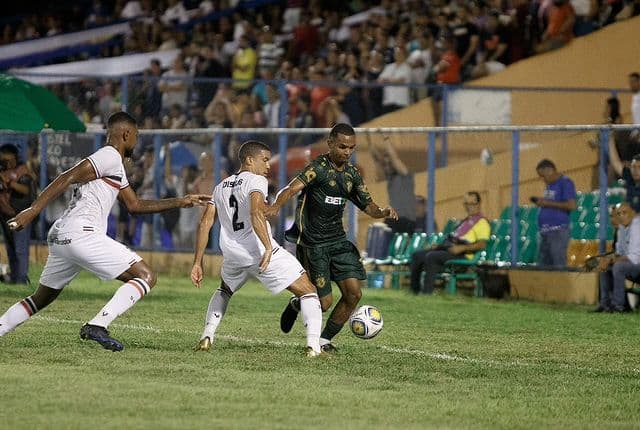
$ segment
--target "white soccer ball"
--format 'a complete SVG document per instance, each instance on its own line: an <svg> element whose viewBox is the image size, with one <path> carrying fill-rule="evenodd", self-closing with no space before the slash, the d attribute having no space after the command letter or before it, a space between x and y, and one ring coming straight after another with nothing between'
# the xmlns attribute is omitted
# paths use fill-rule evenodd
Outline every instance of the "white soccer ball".
<svg viewBox="0 0 640 430"><path fill-rule="evenodd" d="M356 337L363 339L370 339L379 334L383 327L383 318L380 311L376 307L369 305L363 305L356 310L351 316L349 320L349 324L352 332Z"/></svg>

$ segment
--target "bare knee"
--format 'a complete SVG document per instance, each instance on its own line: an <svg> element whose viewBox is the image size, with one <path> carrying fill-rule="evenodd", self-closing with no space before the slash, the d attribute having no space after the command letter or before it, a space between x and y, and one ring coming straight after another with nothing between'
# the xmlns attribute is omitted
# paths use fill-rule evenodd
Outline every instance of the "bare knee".
<svg viewBox="0 0 640 430"><path fill-rule="evenodd" d="M359 302L362 296L362 292L361 292L360 288L350 288L344 292L343 298L351 307L355 307Z"/></svg>
<svg viewBox="0 0 640 430"><path fill-rule="evenodd" d="M132 266L130 270L128 271L133 277L141 279L147 283L151 289L154 287L157 281L157 276L154 270L143 261L140 261Z"/></svg>

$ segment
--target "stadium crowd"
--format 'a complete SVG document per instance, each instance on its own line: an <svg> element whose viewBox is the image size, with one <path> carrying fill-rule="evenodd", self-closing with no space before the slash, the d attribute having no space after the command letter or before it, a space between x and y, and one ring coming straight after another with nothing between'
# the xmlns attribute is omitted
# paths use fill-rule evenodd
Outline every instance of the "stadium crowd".
<svg viewBox="0 0 640 430"><path fill-rule="evenodd" d="M565 45L575 36L582 36L611 23L640 13L639 0L563 0L393 1L389 0L340 2L311 0L263 1L95 0L91 2L74 2L65 10L64 4L29 16L5 20L0 43L5 44L86 29L126 20L131 23L131 32L102 45L98 51L86 52L63 59L67 61L180 48L182 53L168 70L163 70L158 61L152 61L144 75L133 78L128 90L128 110L149 126L169 128L198 127L264 127L277 125L281 94L273 87L252 80L287 80L288 127L330 126L338 122L347 122L355 126L379 115L405 106L428 94L416 85L444 83L456 84L502 70L506 66L529 56ZM107 115L122 108L120 81L85 81L58 85L54 90L87 122L102 122ZM199 78L232 78L238 80L231 86ZM414 87L391 86L379 87L375 84L414 84Z"/></svg>

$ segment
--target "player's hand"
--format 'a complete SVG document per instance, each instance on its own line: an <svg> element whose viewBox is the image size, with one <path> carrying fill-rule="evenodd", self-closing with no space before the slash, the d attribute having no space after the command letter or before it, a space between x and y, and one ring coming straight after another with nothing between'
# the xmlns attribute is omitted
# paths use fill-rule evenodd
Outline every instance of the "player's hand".
<svg viewBox="0 0 640 430"><path fill-rule="evenodd" d="M7 224L10 230L15 231L20 231L34 219L37 213L30 207L18 213L15 217L8 220Z"/></svg>
<svg viewBox="0 0 640 430"><path fill-rule="evenodd" d="M189 194L183 197L183 203L181 207L185 207L185 208L197 206L205 206L211 199L211 195L201 194Z"/></svg>
<svg viewBox="0 0 640 430"><path fill-rule="evenodd" d="M265 271L270 262L271 257L273 252L273 249L269 248L270 249L266 249L261 259L259 266L259 272L261 273Z"/></svg>
<svg viewBox="0 0 640 430"><path fill-rule="evenodd" d="M598 257L598 262L597 271L600 272L606 272L609 268L612 262L611 258L605 257L600 257L599 259Z"/></svg>
<svg viewBox="0 0 640 430"><path fill-rule="evenodd" d="M202 267L198 264L194 264L191 271L191 280L193 284L196 288L201 288L201 284L203 279L203 274Z"/></svg>
<svg viewBox="0 0 640 430"><path fill-rule="evenodd" d="M264 213L265 217L270 218L278 215L278 213L280 209L277 205L270 205L264 207Z"/></svg>
<svg viewBox="0 0 640 430"><path fill-rule="evenodd" d="M385 218L389 218L391 219L398 220L398 215L395 209L391 207L387 207L381 210Z"/></svg>

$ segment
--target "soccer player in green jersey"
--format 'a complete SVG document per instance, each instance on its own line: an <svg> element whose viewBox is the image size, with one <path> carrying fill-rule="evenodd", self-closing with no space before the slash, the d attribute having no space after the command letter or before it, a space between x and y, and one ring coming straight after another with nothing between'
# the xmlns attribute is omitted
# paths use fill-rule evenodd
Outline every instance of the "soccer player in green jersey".
<svg viewBox="0 0 640 430"><path fill-rule="evenodd" d="M323 312L329 309L333 302L331 280L337 284L341 292L341 297L331 313L321 334L320 345L324 352L336 352L331 340L341 329L355 309L361 297L360 281L367 278L358 250L353 243L347 240L342 221L345 206L348 199L372 218L399 218L393 207L381 208L373 202L359 171L349 160L356 147L355 130L348 124L340 123L333 127L328 138L329 152L315 159L283 189L279 192L275 202L264 211L267 216L274 216L289 199L299 193L295 224L286 234L286 239L297 244L296 254L317 289ZM286 334L291 330L299 312L299 301L293 296L280 318L281 328Z"/></svg>

